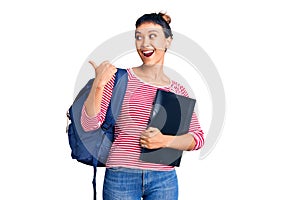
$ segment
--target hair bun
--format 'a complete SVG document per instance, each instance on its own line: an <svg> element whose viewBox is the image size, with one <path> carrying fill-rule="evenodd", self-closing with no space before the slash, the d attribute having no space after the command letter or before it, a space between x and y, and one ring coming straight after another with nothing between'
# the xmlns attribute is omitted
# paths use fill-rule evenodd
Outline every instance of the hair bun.
<svg viewBox="0 0 300 200"><path fill-rule="evenodd" d="M164 13L159 13L159 14L169 25L171 22L171 17L168 15Z"/></svg>

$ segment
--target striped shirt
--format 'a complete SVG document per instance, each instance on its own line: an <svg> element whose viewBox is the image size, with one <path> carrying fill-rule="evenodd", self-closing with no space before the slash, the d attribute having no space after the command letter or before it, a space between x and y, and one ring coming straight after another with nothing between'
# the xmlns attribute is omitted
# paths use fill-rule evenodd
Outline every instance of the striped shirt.
<svg viewBox="0 0 300 200"><path fill-rule="evenodd" d="M141 132L146 129L156 91L158 88L166 91L170 91L179 95L188 96L186 89L178 83L172 80L170 84L166 86L158 87L145 82L135 75L132 68L127 69L128 75L128 83L120 114L115 125L115 139L112 145L106 165L108 167L123 167L156 170L172 170L174 167L161 164L148 163L140 160L139 158L141 152L140 139ZM98 129L104 121L109 102L111 97L114 81L114 76L105 86L102 99L100 111L95 117L89 117L86 112L84 105L82 110L81 123L84 130L87 131ZM195 142L194 150L200 149L204 143L203 132L194 111L188 133L193 135Z"/></svg>

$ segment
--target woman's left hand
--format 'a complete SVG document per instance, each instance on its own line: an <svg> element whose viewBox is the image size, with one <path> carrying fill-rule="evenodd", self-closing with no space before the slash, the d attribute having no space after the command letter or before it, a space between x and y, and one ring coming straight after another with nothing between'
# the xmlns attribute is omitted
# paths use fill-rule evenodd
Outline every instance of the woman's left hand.
<svg viewBox="0 0 300 200"><path fill-rule="evenodd" d="M161 133L159 129L151 127L150 127L141 133L140 142L141 146L145 148L152 149L162 148L167 146L167 140L166 136Z"/></svg>

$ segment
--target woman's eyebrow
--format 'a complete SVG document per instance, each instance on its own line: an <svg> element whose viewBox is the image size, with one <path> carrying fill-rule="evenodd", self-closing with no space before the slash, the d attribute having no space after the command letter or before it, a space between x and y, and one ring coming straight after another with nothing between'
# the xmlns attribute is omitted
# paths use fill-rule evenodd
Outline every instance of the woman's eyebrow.
<svg viewBox="0 0 300 200"><path fill-rule="evenodd" d="M159 33L159 31L155 30L149 30L148 33L154 32Z"/></svg>
<svg viewBox="0 0 300 200"><path fill-rule="evenodd" d="M148 33L154 32L159 33L159 31L157 30L149 30ZM139 31L135 31L135 34L143 34Z"/></svg>

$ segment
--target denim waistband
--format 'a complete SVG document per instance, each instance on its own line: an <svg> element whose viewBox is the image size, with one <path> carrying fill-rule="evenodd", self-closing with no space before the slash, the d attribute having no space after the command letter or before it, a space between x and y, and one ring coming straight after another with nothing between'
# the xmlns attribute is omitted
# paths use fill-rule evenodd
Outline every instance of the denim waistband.
<svg viewBox="0 0 300 200"><path fill-rule="evenodd" d="M134 173L138 173L153 172L173 172L175 169L174 168L170 170L161 170L145 169L134 168L120 167L110 167L105 169L108 169L106 170L117 171L123 172Z"/></svg>

